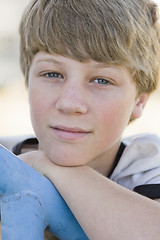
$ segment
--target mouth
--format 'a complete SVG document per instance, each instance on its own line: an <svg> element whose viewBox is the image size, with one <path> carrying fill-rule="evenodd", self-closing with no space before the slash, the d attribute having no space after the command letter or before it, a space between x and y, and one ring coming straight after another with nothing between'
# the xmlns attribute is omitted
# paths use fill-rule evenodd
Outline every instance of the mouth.
<svg viewBox="0 0 160 240"><path fill-rule="evenodd" d="M91 133L91 132L84 129L77 127L75 127L71 128L73 127L59 126L54 126L52 127L51 127L55 135L59 138L66 140L77 140L82 138L86 136L90 133Z"/></svg>

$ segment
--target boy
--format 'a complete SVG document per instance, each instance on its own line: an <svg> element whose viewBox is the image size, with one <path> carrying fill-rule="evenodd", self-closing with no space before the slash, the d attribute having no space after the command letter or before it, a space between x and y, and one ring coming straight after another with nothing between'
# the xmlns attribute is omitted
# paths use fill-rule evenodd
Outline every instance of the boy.
<svg viewBox="0 0 160 240"><path fill-rule="evenodd" d="M21 65L29 91L29 98L32 124L39 143L39 149L19 156L51 180L67 203L90 240L120 239L131 240L150 239L158 240L160 233L160 205L157 201L160 197L160 141L157 137L152 135L140 136L127 142L121 142L123 131L130 121L140 117L149 95L158 86L160 55L158 12L156 4L148 0L39 0L35 0L28 7L24 13L20 26L21 46ZM133 193L132 189L142 194Z"/></svg>

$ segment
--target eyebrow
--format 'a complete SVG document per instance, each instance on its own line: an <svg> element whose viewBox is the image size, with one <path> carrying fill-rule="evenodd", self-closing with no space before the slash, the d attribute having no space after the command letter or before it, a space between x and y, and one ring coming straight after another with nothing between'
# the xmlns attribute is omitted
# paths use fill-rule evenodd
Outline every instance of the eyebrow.
<svg viewBox="0 0 160 240"><path fill-rule="evenodd" d="M95 63L94 66L96 68L106 68L115 67L113 64L109 63L105 62L107 63L103 62L98 62L100 63ZM118 66L118 65L117 64L117 66Z"/></svg>
<svg viewBox="0 0 160 240"><path fill-rule="evenodd" d="M113 69L115 66L113 64L105 62L95 62L93 65L93 67L97 68L95 69L100 68L108 68L112 67ZM59 61L53 58L43 58L45 59L40 59L36 61L36 63L43 62L48 62L53 63L59 65L65 64L61 61Z"/></svg>
<svg viewBox="0 0 160 240"><path fill-rule="evenodd" d="M43 58L45 59L40 59L35 62L37 63L46 61L44 62L51 62L57 64L62 64L62 62L55 60L57 59L51 58Z"/></svg>

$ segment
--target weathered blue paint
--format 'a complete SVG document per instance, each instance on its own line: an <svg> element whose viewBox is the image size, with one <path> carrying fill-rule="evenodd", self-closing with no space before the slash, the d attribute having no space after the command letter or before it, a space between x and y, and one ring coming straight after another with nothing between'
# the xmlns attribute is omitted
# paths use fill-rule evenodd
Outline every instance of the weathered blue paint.
<svg viewBox="0 0 160 240"><path fill-rule="evenodd" d="M12 153L0 145L0 198L1 216L2 240L33 240L37 239L40 240L44 239L44 229L47 227L57 237L62 240L89 240L85 234L69 208L52 183L45 177L28 165L22 161Z"/></svg>
<svg viewBox="0 0 160 240"><path fill-rule="evenodd" d="M43 240L44 238L44 231L45 225L44 212L38 199L37 196L32 193L26 192L23 192L14 194L11 195L3 198L2 205L2 239L7 240L15 240L32 239Z"/></svg>

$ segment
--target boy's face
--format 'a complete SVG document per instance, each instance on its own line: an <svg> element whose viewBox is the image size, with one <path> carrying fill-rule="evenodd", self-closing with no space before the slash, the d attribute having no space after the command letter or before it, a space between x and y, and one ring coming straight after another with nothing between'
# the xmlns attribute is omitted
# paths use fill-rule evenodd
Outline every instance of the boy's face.
<svg viewBox="0 0 160 240"><path fill-rule="evenodd" d="M32 123L36 134L40 142L40 146L45 152L51 160L60 165L72 166L87 164L92 160L102 162L100 160L109 158L109 153L113 152L113 156L117 152L120 142L121 136L131 116L138 117L140 110L138 99L136 99L136 86L132 79L130 74L126 68L96 62L92 60L83 63L66 57L39 52L34 58L29 73L29 97Z"/></svg>

